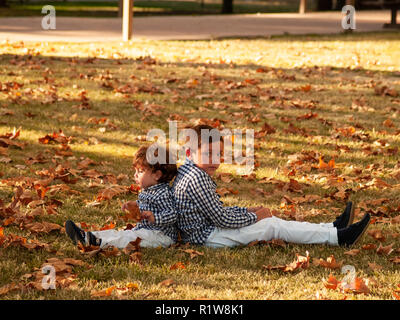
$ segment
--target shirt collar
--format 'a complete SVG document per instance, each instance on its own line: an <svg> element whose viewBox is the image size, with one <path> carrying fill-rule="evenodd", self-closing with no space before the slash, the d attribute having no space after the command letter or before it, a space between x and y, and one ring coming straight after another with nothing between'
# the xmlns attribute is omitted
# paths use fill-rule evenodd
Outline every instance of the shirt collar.
<svg viewBox="0 0 400 320"><path fill-rule="evenodd" d="M193 161L188 158L186 158L184 164L185 165L190 167L194 167L195 168L203 173L212 181L213 185L217 186L217 185L211 176L202 169L197 166Z"/></svg>
<svg viewBox="0 0 400 320"><path fill-rule="evenodd" d="M166 187L170 185L169 184L165 182L161 183L159 183L146 188L147 189L143 189L143 192L154 192Z"/></svg>

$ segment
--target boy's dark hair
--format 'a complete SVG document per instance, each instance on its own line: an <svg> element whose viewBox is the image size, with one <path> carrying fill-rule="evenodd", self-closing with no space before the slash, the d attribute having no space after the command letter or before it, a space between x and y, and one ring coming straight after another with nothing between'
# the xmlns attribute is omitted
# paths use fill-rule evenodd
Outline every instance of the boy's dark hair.
<svg viewBox="0 0 400 320"><path fill-rule="evenodd" d="M209 135L207 141L202 141L202 130L209 130L210 132L213 130L218 130L217 137L220 142L224 142L223 137L219 132L218 129L206 124L198 124L200 125L190 126L189 126L184 129L190 129L194 131L197 135L198 139L197 143L199 148L201 147L202 143L206 143L210 144L214 141L212 135ZM189 140L189 136L188 139L186 140Z"/></svg>
<svg viewBox="0 0 400 320"><path fill-rule="evenodd" d="M157 163L152 164L147 161L147 152L150 146L142 146L136 153L133 160L133 167L141 167L148 168L154 172L160 170L162 173L162 175L158 181L159 183L170 182L174 178L177 173L177 167L175 159L169 162L169 151L166 147L164 149L166 157L165 158L165 163L155 162ZM158 156L158 148L154 152L154 156ZM162 147L157 147L160 148Z"/></svg>

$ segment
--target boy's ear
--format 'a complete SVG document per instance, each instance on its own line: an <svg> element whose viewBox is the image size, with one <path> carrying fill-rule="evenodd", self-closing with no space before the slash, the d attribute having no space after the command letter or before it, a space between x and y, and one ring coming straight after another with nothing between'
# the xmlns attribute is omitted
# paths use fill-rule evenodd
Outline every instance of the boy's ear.
<svg viewBox="0 0 400 320"><path fill-rule="evenodd" d="M158 170L154 172L155 176L155 177L157 180L157 181L161 179L159 178L161 178L163 174L161 170Z"/></svg>

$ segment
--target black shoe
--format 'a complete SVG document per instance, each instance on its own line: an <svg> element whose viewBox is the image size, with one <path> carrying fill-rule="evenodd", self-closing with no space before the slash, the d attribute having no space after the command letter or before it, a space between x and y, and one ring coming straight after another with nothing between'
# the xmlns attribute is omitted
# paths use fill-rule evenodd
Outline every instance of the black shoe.
<svg viewBox="0 0 400 320"><path fill-rule="evenodd" d="M333 222L333 226L337 228L338 229L342 229L347 227L353 223L354 217L354 206L352 202L350 200L348 203L347 201L346 207L343 213Z"/></svg>
<svg viewBox="0 0 400 320"><path fill-rule="evenodd" d="M81 244L86 245L86 232L78 227L73 221L69 220L67 220L65 224L65 229L67 234L71 239L74 243L76 246L77 242L78 240Z"/></svg>
<svg viewBox="0 0 400 320"><path fill-rule="evenodd" d="M98 246L100 246L102 241L102 240L93 235L92 232L87 232L88 239L89 241L89 245Z"/></svg>
<svg viewBox="0 0 400 320"><path fill-rule="evenodd" d="M351 246L357 243L361 238L364 233L367 229L370 222L371 217L370 214L366 213L362 219L358 222L351 225L347 227L342 229L338 229L337 233L338 235L338 244L341 246Z"/></svg>
<svg viewBox="0 0 400 320"><path fill-rule="evenodd" d="M102 240L96 237L90 232L86 232L78 227L73 221L69 220L67 220L65 225L66 233L73 241L76 245L78 240L82 245L86 246L91 245L96 246L100 246Z"/></svg>

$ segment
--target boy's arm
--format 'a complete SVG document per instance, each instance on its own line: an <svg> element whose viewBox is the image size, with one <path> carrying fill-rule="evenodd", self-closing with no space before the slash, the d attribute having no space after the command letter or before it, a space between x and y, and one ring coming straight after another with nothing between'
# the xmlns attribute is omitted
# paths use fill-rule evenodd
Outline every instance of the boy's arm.
<svg viewBox="0 0 400 320"><path fill-rule="evenodd" d="M152 224L159 226L166 225L170 225L175 223L177 219L177 214L175 208L175 207L170 197L160 198L157 204L157 210L154 210L153 214L154 218L154 223Z"/></svg>
<svg viewBox="0 0 400 320"><path fill-rule="evenodd" d="M217 195L216 191L209 182L204 181L200 184L190 185L190 196L202 213L206 216L217 226L223 228L238 228L253 224L257 221L257 215L243 207L224 207L222 203Z"/></svg>

